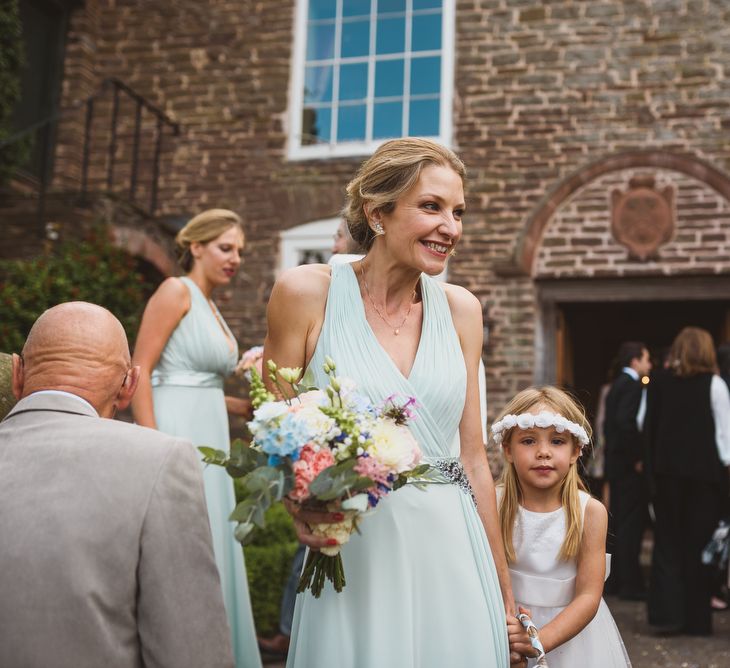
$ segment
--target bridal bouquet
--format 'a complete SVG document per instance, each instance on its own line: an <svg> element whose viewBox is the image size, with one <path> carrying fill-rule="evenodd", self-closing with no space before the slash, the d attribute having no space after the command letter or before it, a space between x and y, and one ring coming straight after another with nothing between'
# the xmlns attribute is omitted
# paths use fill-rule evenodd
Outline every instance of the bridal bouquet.
<svg viewBox="0 0 730 668"><path fill-rule="evenodd" d="M286 399L278 400L266 389L260 376L252 369L250 395L255 411L248 426L253 438L250 447L238 440L232 444L230 456L222 451L201 447L205 462L225 466L232 477L242 478L242 499L229 518L237 522L235 537L244 544L249 540L255 526L264 527L264 512L275 502L287 498L309 509L340 512L344 519L335 523L324 523L311 526L313 533L330 539L336 544L310 552L300 580L298 591L311 590L315 597L320 596L326 577L338 592L346 585L340 549L358 527L358 521L366 511L374 509L383 497L404 485L410 478L421 479L430 467L426 464L419 464L422 452L405 423L414 416L415 398L400 401L393 395L377 406L358 393L352 380L335 376L335 363L327 357L323 368L330 382L324 390L307 388L300 384L301 369L279 368L270 360L267 366L269 377Z"/></svg>

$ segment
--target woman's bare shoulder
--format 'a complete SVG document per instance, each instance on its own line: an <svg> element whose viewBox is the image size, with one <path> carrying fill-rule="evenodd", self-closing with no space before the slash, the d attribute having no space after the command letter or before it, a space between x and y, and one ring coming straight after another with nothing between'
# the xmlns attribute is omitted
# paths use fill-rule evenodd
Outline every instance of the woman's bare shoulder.
<svg viewBox="0 0 730 668"><path fill-rule="evenodd" d="M277 277L272 294L272 298L325 299L328 291L331 277L331 270L328 265L320 264L309 264L295 267L285 270Z"/></svg>
<svg viewBox="0 0 730 668"><path fill-rule="evenodd" d="M283 271L275 281L268 307L294 309L300 312L309 311L320 312L327 299L327 292L329 288L331 276L330 267L325 264L303 264Z"/></svg>
<svg viewBox="0 0 730 668"><path fill-rule="evenodd" d="M454 284L444 283L443 287L447 298L454 322L458 329L461 324L472 324L477 321L481 323L482 317L482 309L481 304L475 295L465 288Z"/></svg>
<svg viewBox="0 0 730 668"><path fill-rule="evenodd" d="M150 301L158 307L166 305L181 313L185 313L189 310L191 298L188 286L178 277L168 277L160 284L151 298Z"/></svg>

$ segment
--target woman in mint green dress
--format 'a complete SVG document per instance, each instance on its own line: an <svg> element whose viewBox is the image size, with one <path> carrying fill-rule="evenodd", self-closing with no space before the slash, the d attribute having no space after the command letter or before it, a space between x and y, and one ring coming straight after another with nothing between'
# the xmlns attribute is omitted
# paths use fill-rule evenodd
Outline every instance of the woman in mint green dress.
<svg viewBox="0 0 730 668"><path fill-rule="evenodd" d="M335 359L338 374L353 379L375 403L394 393L418 400L417 416L409 425L439 477L423 490L409 485L388 496L342 549L347 586L338 595L328 582L319 600L308 591L298 596L287 668L339 667L345 668L506 668L510 661L506 617L515 610L497 517L495 493L482 438L477 375L482 343L482 323L480 303L465 289L435 281L460 238L464 205L464 165L451 151L424 139L399 139L383 144L363 166L348 187L347 220L353 237L368 251L363 260L340 266L307 265L283 273L272 291L265 355L281 366L306 368L305 381L321 387L328 383L321 368L326 354ZM328 518L289 504L300 540L316 550L324 541L311 533L307 523Z"/></svg>
<svg viewBox="0 0 730 668"><path fill-rule="evenodd" d="M210 297L214 288L228 284L238 269L244 238L239 217L231 211L214 209L202 213L191 220L178 235L177 242L181 249L181 265L188 275L165 280L151 298L146 308L135 347L134 364L140 364L142 374L133 404L135 422L190 440L194 445L206 445L227 451L229 447L228 412L246 414L248 406L243 400L223 396L224 377L232 373L238 360L238 348L234 337ZM234 539L228 517L235 504L233 485L224 468L207 467L202 470L215 556L218 567L237 668L261 668L254 627L242 548Z"/></svg>

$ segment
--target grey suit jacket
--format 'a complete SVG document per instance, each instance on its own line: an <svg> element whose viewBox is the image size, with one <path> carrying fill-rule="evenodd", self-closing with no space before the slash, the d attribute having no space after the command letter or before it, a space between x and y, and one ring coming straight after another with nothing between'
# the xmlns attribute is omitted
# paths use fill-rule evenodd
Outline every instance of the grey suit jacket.
<svg viewBox="0 0 730 668"><path fill-rule="evenodd" d="M0 666L11 668L136 668L141 667L212 668L233 666L229 633L212 547L200 466L191 444L146 428L97 417L85 405L69 396L36 394L22 399L0 425Z"/></svg>

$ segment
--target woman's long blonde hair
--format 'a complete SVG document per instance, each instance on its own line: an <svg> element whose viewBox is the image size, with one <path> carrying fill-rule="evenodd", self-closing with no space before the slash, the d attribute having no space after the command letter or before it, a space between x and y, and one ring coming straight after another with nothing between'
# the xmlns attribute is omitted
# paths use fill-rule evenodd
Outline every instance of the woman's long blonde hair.
<svg viewBox="0 0 730 668"><path fill-rule="evenodd" d="M567 392L552 386L546 386L538 388L528 388L520 392L510 401L497 418L496 422L509 414L518 415L529 411L537 405L543 406L573 422L582 426L591 438L591 428L581 405ZM577 557L580 547L583 526L579 490L587 491L578 473L576 460L570 467L568 473L561 484L561 504L566 513L566 535L559 554L560 559L567 560ZM516 559L513 541L513 529L519 506L523 499L523 492L513 463L506 462L499 483L504 488L499 508L499 516L503 541L508 562L513 563ZM514 427L504 433L502 443L508 444L514 432ZM573 443L577 445L573 436Z"/></svg>

